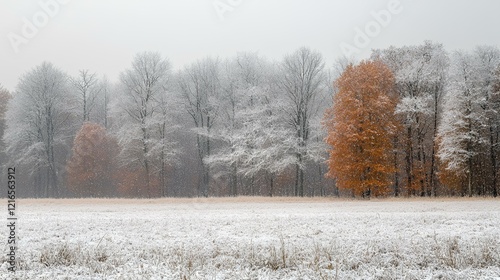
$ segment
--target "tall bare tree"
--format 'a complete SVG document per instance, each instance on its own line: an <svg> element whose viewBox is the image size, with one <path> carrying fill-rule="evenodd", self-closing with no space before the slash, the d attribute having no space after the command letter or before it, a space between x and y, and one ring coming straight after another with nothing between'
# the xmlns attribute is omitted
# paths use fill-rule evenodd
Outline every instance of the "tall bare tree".
<svg viewBox="0 0 500 280"><path fill-rule="evenodd" d="M25 167L34 175L35 196L60 196L59 181L59 173L64 165L65 157L57 157L57 153L68 153L67 143L73 133L71 115L68 104L72 104L69 88L67 75L48 62L44 62L23 76L20 80L7 115L7 129L5 137L8 146L7 150L12 159L15 159L16 163Z"/></svg>
<svg viewBox="0 0 500 280"><path fill-rule="evenodd" d="M156 122L155 120L156 114L161 114L157 98L164 94L166 84L171 74L171 67L169 62L158 53L152 52L144 52L136 55L132 63L132 67L121 73L120 78L122 89L121 88L122 95L117 98L115 108L115 118L117 118L118 134L119 143L122 148L121 157L126 165L138 167L144 172L145 181L144 184L145 190L140 186L136 186L137 196L145 196L150 197L155 193L151 185L151 178L153 174L153 163L156 157L152 152L157 144L158 139L155 136Z"/></svg>
<svg viewBox="0 0 500 280"><path fill-rule="evenodd" d="M305 162L308 152L308 145L310 138L310 123L313 118L318 115L319 107L318 99L324 92L327 88L326 83L326 76L324 70L324 63L321 54L306 48L301 48L294 53L285 57L280 66L281 70L281 74L277 81L279 87L284 96L283 110L287 113L288 123L295 133L296 141L296 146L295 150L296 162L295 166L296 174L294 194L298 196L304 196Z"/></svg>
<svg viewBox="0 0 500 280"><path fill-rule="evenodd" d="M219 98L221 90L220 75L220 63L218 59L208 58L194 63L180 72L178 79L179 90L185 109L192 119L196 130L196 140L201 171L201 176L198 186L198 195L209 196L210 166L204 161L211 153L211 144L210 135L219 113Z"/></svg>
<svg viewBox="0 0 500 280"><path fill-rule="evenodd" d="M89 70L80 70L78 77L70 79L77 93L78 99L80 103L82 114L83 122L87 122L90 121L90 115L95 106L97 102L96 101L102 89L99 84L99 80L96 73L89 73Z"/></svg>

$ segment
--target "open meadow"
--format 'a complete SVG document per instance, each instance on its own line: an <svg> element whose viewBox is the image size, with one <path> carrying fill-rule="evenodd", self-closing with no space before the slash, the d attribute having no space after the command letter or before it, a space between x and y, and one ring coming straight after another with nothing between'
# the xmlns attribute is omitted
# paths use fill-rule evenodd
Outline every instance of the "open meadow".
<svg viewBox="0 0 500 280"><path fill-rule="evenodd" d="M465 198L354 200L317 198L241 198L127 200L123 199L65 199L17 200L18 272L9 274L6 253L0 257L0 279L500 279L500 203L499 199ZM8 228L4 226L0 228L0 236L7 238Z"/></svg>

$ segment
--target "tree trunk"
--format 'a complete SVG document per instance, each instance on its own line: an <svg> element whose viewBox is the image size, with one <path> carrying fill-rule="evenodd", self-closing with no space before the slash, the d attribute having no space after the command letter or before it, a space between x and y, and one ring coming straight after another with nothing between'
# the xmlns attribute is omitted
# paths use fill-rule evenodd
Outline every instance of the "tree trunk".
<svg viewBox="0 0 500 280"><path fill-rule="evenodd" d="M237 167L236 163L233 163L232 166L231 178L230 182L231 186L231 196L237 197Z"/></svg>
<svg viewBox="0 0 500 280"><path fill-rule="evenodd" d="M54 153L54 129L52 119L52 112L51 108L47 108L47 145L48 167L48 190L49 188L48 195L56 197L58 196L57 175Z"/></svg>
<svg viewBox="0 0 500 280"><path fill-rule="evenodd" d="M436 155L436 142L435 142L437 138L438 116L438 89L435 89L434 96L434 105L433 126L433 137L432 142L431 157L430 178L431 196L434 197L436 196L436 185L437 183L435 171L436 167L435 159Z"/></svg>
<svg viewBox="0 0 500 280"><path fill-rule="evenodd" d="M395 197L398 197L400 192L399 180L398 169L398 160L397 155L398 155L396 147L397 147L397 136L395 136L394 139L394 148L395 146L394 153L394 166L395 170L394 177L395 182L394 185L394 193Z"/></svg>
<svg viewBox="0 0 500 280"><path fill-rule="evenodd" d="M165 158L164 151L162 151L161 156L161 161L162 159L161 166L160 178L162 191L162 196L165 197L167 196L166 177L165 167L166 169L165 162Z"/></svg>
<svg viewBox="0 0 500 280"><path fill-rule="evenodd" d="M86 91L84 88L83 93L83 122L88 121L87 104L87 100Z"/></svg>
<svg viewBox="0 0 500 280"><path fill-rule="evenodd" d="M150 181L149 166L149 162L147 158L148 151L147 142L147 133L144 122L143 123L142 131L143 133L143 137L142 141L143 147L143 157L144 155L143 163L145 170L145 181L147 196L149 198L151 198Z"/></svg>
<svg viewBox="0 0 500 280"><path fill-rule="evenodd" d="M210 176L210 166L206 164L205 175L204 192L204 196L207 197L209 196L209 186ZM206 137L206 145L207 147L206 151L206 155L207 157L210 156L210 136ZM207 125L211 124L210 123L210 117L207 117ZM210 126L207 127L208 134L210 134Z"/></svg>
<svg viewBox="0 0 500 280"><path fill-rule="evenodd" d="M468 161L468 192L468 196L471 197L472 197L472 158L470 157Z"/></svg>
<svg viewBox="0 0 500 280"><path fill-rule="evenodd" d="M490 131L490 157L492 172L493 179L492 186L492 192L494 197L498 196L497 195L497 191L496 193L497 187L497 178L498 174L497 167L496 154L495 149L494 132L493 126L490 121L489 129Z"/></svg>
<svg viewBox="0 0 500 280"><path fill-rule="evenodd" d="M413 185L412 177L413 175L413 165L412 167L413 162L413 158L412 139L412 129L410 125L407 130L407 147L406 162L407 182L407 195L411 197Z"/></svg>
<svg viewBox="0 0 500 280"><path fill-rule="evenodd" d="M107 89L105 89L104 96L104 126L107 130L108 128L108 106L109 100Z"/></svg>
<svg viewBox="0 0 500 280"><path fill-rule="evenodd" d="M299 191L299 195L300 197L304 197L304 170L301 168L299 172L300 172L300 176Z"/></svg>
<svg viewBox="0 0 500 280"><path fill-rule="evenodd" d="M300 171L299 173L300 168L298 162L296 165L295 180L294 191L294 196L298 196L299 182L299 177L300 175L299 176ZM298 156L297 156L298 158L300 157Z"/></svg>
<svg viewBox="0 0 500 280"><path fill-rule="evenodd" d="M324 191L323 177L323 171L322 173L321 163L318 164L319 178L320 194L321 197L325 196Z"/></svg>
<svg viewBox="0 0 500 280"><path fill-rule="evenodd" d="M269 196L272 197L273 195L274 183L273 174L270 174L270 187Z"/></svg>

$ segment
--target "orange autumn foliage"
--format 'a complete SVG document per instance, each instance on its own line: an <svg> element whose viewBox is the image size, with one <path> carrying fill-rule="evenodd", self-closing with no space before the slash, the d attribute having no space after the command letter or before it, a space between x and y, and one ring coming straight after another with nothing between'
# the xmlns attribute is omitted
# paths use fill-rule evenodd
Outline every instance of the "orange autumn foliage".
<svg viewBox="0 0 500 280"><path fill-rule="evenodd" d="M331 147L330 156L328 163L329 169L327 176L336 179L338 189L351 190L355 196L381 196L389 194L395 169L393 161L391 160L394 147L393 138L398 128L398 124L395 117L396 99L393 94L394 86L394 76L387 66L379 61L365 61L355 66L349 65L342 75L336 82L339 91L334 97L334 105L326 114L324 122L328 130L326 141Z"/></svg>
<svg viewBox="0 0 500 280"><path fill-rule="evenodd" d="M465 173L461 172L457 172L447 169L445 164L440 163L440 170L437 174L438 178L443 185L444 186L443 190L443 194L448 195L466 195L466 183L467 177Z"/></svg>
<svg viewBox="0 0 500 280"><path fill-rule="evenodd" d="M147 188L146 183L146 174L144 169L136 169L128 167L122 167L118 172L119 175L118 186L117 190L120 196L125 197L148 197L148 193L152 197L160 197L162 193L161 192L161 185L159 176L155 174L150 174L149 179L149 191Z"/></svg>
<svg viewBox="0 0 500 280"><path fill-rule="evenodd" d="M82 127L75 138L72 150L72 156L67 165L67 171L68 175L67 180L69 190L75 195L82 197L107 197L116 195L116 183L114 163L118 152L118 145L114 139L107 134L105 128L98 124L90 123L84 123Z"/></svg>

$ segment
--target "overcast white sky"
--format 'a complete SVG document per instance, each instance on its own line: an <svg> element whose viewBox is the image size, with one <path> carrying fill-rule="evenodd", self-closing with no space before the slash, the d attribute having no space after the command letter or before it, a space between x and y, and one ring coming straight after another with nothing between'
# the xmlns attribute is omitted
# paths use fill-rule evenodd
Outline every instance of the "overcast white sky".
<svg viewBox="0 0 500 280"><path fill-rule="evenodd" d="M126 0L0 0L0 84L10 90L15 89L19 76L44 61L49 61L73 76L80 69L88 69L101 75L105 74L114 82L121 71L129 67L135 53L143 51L158 51L170 59L175 69L209 55L223 58L235 55L239 51L256 51L270 59L278 59L302 46L307 46L321 52L326 60L327 66L331 66L336 58L343 55L341 48L343 43L359 47L358 59L369 55L371 49L422 43L425 39L443 43L448 50L471 49L475 46L484 44L500 46L499 28L500 24L500 1L492 0L433 0L348 0L165 0L136 1ZM393 13L389 22L378 30L372 27L373 35L365 46L355 45L356 27L363 31L374 19L373 12L385 10L396 2L400 3L397 13ZM47 23L43 23L45 12L40 3L57 3L58 8L52 5ZM23 30L28 25L26 21L40 26L36 32L23 36ZM11 42L13 37L18 44L17 54ZM231 11L216 10L214 3L221 9L231 6Z"/></svg>

